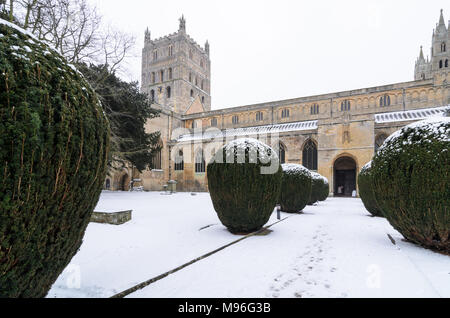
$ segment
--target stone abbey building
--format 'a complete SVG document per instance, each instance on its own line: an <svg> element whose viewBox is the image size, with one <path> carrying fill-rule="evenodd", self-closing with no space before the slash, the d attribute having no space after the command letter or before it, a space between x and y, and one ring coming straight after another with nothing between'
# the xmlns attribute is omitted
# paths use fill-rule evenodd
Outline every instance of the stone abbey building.
<svg viewBox="0 0 450 318"><path fill-rule="evenodd" d="M422 48L415 64L415 76L414 81L299 98L211 111L211 75L210 48L208 42L202 48L186 32L186 20L181 18L178 32L158 39L152 39L149 30L145 34L145 46L142 52L142 92L147 93L161 111L161 116L148 122L148 132L160 131L162 150L155 155L151 169L140 174L131 168L120 170L106 181L106 188L113 190L128 190L130 181L134 178L135 184L143 186L145 190L161 191L169 180L176 180L178 191L207 191L206 165L215 153L226 141L247 136L261 139L277 150L283 163L298 163L329 178L332 195L351 195L357 188L356 177L361 168L372 159L376 150L390 134L408 124L443 112L450 103L450 23L447 27L441 10L440 18L433 32L430 60L425 59Z"/></svg>

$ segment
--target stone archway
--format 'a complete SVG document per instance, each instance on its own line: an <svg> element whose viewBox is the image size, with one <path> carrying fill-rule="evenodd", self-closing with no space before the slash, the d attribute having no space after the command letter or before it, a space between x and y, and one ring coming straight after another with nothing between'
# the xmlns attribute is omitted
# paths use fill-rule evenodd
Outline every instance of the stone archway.
<svg viewBox="0 0 450 318"><path fill-rule="evenodd" d="M122 175L119 181L119 190L122 191L127 191L129 190L130 182L130 178L128 174L126 173L123 175Z"/></svg>
<svg viewBox="0 0 450 318"><path fill-rule="evenodd" d="M335 161L334 168L334 196L339 197L351 197L353 193L357 188L356 179L357 169L357 165L354 159L348 156L344 156L339 158Z"/></svg>

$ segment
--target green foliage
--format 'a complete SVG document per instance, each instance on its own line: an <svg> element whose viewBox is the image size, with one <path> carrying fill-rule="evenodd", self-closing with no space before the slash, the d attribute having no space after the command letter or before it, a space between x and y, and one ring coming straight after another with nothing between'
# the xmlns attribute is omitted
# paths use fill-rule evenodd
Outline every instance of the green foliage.
<svg viewBox="0 0 450 318"><path fill-rule="evenodd" d="M312 179L310 171L301 165L289 164L283 164L282 166L283 172L281 189L279 201L283 212L294 213L301 212L306 206L311 196L312 184Z"/></svg>
<svg viewBox="0 0 450 318"><path fill-rule="evenodd" d="M159 142L160 136L160 132L150 133L146 133L145 124L149 120L159 116L159 112L152 108L147 95L140 92L138 82L129 83L125 82L109 71L107 66L102 65L98 66L92 65L88 66L83 64L78 67L88 81L89 81L101 100L102 105L111 125L111 151L110 166L112 161L124 163L129 162L141 172L151 165L153 155L160 147Z"/></svg>
<svg viewBox="0 0 450 318"><path fill-rule="evenodd" d="M109 145L109 126L96 95L78 72L65 62L64 58L44 44L6 23L0 19L0 258L0 297L44 297L58 277L79 249L92 212L98 201L105 178Z"/></svg>
<svg viewBox="0 0 450 318"><path fill-rule="evenodd" d="M375 199L373 189L373 183L372 168L371 163L365 165L359 174L358 179L358 184L360 196L366 209L374 216L381 217L384 215L378 206Z"/></svg>
<svg viewBox="0 0 450 318"><path fill-rule="evenodd" d="M249 233L261 229L268 221L278 200L281 186L282 171L277 155L272 149L256 140L252 139L241 139L224 146L207 166L208 183L212 201L219 218L223 224L233 233ZM264 174L261 169L271 165L267 163L268 151L277 163L274 173Z"/></svg>
<svg viewBox="0 0 450 318"><path fill-rule="evenodd" d="M309 200L308 205L313 205L318 202L324 197L324 191L325 184L324 179L320 174L313 172L311 172L312 180L312 188L311 195Z"/></svg>
<svg viewBox="0 0 450 318"><path fill-rule="evenodd" d="M322 177L322 182L323 180L321 187L320 194L319 192L318 200L322 202L322 201L326 201L328 199L330 192L330 188L328 180L324 177Z"/></svg>
<svg viewBox="0 0 450 318"><path fill-rule="evenodd" d="M428 248L450 252L450 150L450 117L441 117L420 122L407 126L387 139L376 155L373 161L373 188L376 202L391 225L407 239Z"/></svg>

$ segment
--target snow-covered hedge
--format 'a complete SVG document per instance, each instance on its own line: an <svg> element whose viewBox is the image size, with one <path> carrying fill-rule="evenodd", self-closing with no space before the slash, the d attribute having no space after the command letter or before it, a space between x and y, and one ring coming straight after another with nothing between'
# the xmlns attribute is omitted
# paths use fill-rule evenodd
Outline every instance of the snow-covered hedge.
<svg viewBox="0 0 450 318"><path fill-rule="evenodd" d="M282 211L292 213L301 212L307 205L311 195L312 181L311 171L301 165L295 164L283 164L282 166L283 172L282 183L279 202L281 206Z"/></svg>
<svg viewBox="0 0 450 318"><path fill-rule="evenodd" d="M328 180L321 175L317 173L313 172L311 172L312 180L312 188L311 195L309 200L308 205L312 205L318 202L319 201L324 201L328 197L329 191ZM327 191L328 191L326 198L324 198Z"/></svg>
<svg viewBox="0 0 450 318"><path fill-rule="evenodd" d="M363 201L364 205L368 212L369 212L374 216L382 217L383 213L378 206L375 199L373 190L372 167L372 162L370 162L364 166L359 174L358 179L358 183L360 196L362 201Z"/></svg>
<svg viewBox="0 0 450 318"><path fill-rule="evenodd" d="M268 221L277 203L280 191L282 172L276 152L268 146L254 139L239 139L228 144L218 151L207 167L208 185L213 204L220 220L232 233L249 233L261 229Z"/></svg>
<svg viewBox="0 0 450 318"><path fill-rule="evenodd" d="M450 117L435 117L409 125L389 137L374 158L372 168L375 200L392 226L409 240L427 247L450 252Z"/></svg>
<svg viewBox="0 0 450 318"><path fill-rule="evenodd" d="M86 82L73 66L68 65L63 57L25 31L5 21L0 19L0 256L0 297L43 297L79 249L92 212L97 203L106 174L107 155L109 146L109 132L108 123L97 97Z"/></svg>

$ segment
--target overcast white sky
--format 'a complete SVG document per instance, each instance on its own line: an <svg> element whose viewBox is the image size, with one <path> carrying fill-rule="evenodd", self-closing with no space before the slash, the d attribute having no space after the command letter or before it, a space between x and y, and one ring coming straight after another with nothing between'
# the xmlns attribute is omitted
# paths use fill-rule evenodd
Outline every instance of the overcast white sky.
<svg viewBox="0 0 450 318"><path fill-rule="evenodd" d="M140 80L140 53L143 46L145 28L149 27L153 39L178 31L179 18L183 13L187 21L187 33L203 47L207 38L211 46L212 76L212 109L218 109L367 87L414 80L414 63L419 54L420 45L424 46L424 55L430 55L432 31L439 19L440 9L444 9L444 17L447 25L450 18L450 2L446 0L377 0L303 1L271 0L165 0L161 1L139 0L88 0L96 6L106 22L120 29L134 34L137 38L136 57L127 61L128 79Z"/></svg>

